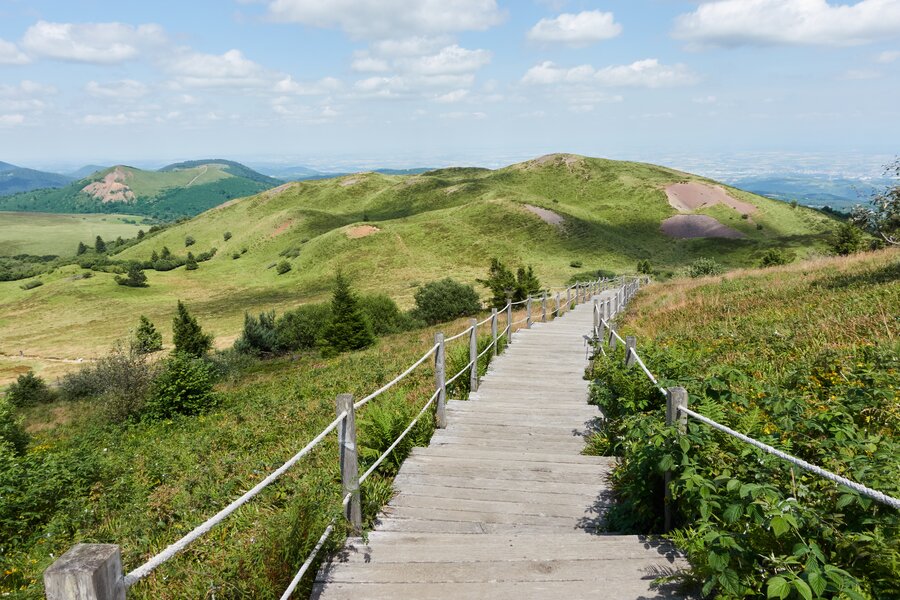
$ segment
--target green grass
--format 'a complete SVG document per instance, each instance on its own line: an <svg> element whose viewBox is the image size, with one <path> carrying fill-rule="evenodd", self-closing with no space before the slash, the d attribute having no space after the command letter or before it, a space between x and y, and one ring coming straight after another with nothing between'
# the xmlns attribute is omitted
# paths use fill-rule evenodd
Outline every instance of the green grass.
<svg viewBox="0 0 900 600"><path fill-rule="evenodd" d="M74 358L101 354L140 313L163 325L171 319L177 298L185 301L222 345L228 345L241 327L244 311L282 310L299 302L318 301L327 296L334 272L341 267L361 292L386 292L405 308L411 307L416 286L448 276L470 284L485 274L491 256L512 265L531 264L544 285L562 285L576 272L569 263L581 261L580 271L634 272L638 259L650 259L654 269L670 273L705 255L728 267L754 266L767 248L790 248L799 259L825 250L827 233L836 223L828 216L749 194L734 192L760 209L754 219L765 226L761 231L752 226L743 240L673 240L659 232L660 221L675 214L662 191L667 184L687 180L707 181L684 173L652 165L576 157L569 160L532 161L493 171L482 169L444 169L422 175L396 176L368 173L327 180L297 183L225 204L157 234L116 256L121 259L146 259L164 246L183 255L185 236L195 237L194 252L217 247L218 254L195 271L147 272L149 288L128 289L115 285L110 274L98 273L90 280L72 281L70 269L43 278L45 286L24 292L15 282L0 284L0 353L26 349L27 354ZM560 213L566 220L561 228L546 223L522 207L527 203ZM280 277L272 267L285 251L297 251L290 272ZM376 234L352 240L347 232L361 224L378 227ZM234 236L226 242L222 237L227 230Z"/></svg>
<svg viewBox="0 0 900 600"><path fill-rule="evenodd" d="M135 237L139 229L147 230L149 226L143 224L143 217L112 214L60 214L25 212L21 213L7 212L0 212L0 256L12 256L20 254L71 256L75 254L79 241L92 247L98 234L106 240L113 240L118 237L127 238Z"/></svg>

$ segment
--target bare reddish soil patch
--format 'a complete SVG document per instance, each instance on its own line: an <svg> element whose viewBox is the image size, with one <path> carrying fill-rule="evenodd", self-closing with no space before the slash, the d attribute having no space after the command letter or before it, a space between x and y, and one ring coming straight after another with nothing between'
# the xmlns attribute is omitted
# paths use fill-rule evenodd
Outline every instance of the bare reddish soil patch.
<svg viewBox="0 0 900 600"><path fill-rule="evenodd" d="M339 185L343 187L348 187L360 183L364 178L360 176L351 176L345 178L340 181Z"/></svg>
<svg viewBox="0 0 900 600"><path fill-rule="evenodd" d="M278 236L286 231L293 225L294 221L293 219L289 219L280 225L273 231L272 236L273 238Z"/></svg>
<svg viewBox="0 0 900 600"><path fill-rule="evenodd" d="M720 187L708 185L696 182L674 184L667 186L665 190L670 205L681 212L689 212L718 204L724 204L736 210L742 214L751 214L756 211L756 207L749 203L740 201L729 195L727 191Z"/></svg>
<svg viewBox="0 0 900 600"><path fill-rule="evenodd" d="M683 239L707 237L729 238L733 239L745 237L743 233L725 225L714 218L706 215L677 215L662 221L661 230L667 235L674 238Z"/></svg>
<svg viewBox="0 0 900 600"><path fill-rule="evenodd" d="M282 192L290 188L295 182L289 182L263 192L263 196L267 198L272 198L276 196Z"/></svg>
<svg viewBox="0 0 900 600"><path fill-rule="evenodd" d="M117 166L113 171L109 172L102 180L96 181L84 187L81 192L87 193L95 199L99 200L105 203L110 202L124 202L136 199L135 195L125 182L130 175Z"/></svg>
<svg viewBox="0 0 900 600"><path fill-rule="evenodd" d="M564 220L562 216L550 210L527 204L523 206L530 212L536 215L546 223L557 226L561 226Z"/></svg>
<svg viewBox="0 0 900 600"><path fill-rule="evenodd" d="M374 234L380 231L380 229L376 227L368 225L359 226L348 229L346 232L347 237L351 239L357 239L366 237Z"/></svg>

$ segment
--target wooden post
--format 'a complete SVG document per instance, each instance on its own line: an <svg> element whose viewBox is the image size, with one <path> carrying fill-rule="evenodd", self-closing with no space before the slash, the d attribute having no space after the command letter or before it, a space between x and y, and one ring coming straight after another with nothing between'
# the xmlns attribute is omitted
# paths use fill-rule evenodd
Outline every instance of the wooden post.
<svg viewBox="0 0 900 600"><path fill-rule="evenodd" d="M444 334L439 332L435 334L435 342L438 346L435 355L435 386L438 393L436 408L436 427L441 428L446 428L446 409L445 411L446 397L445 368L445 351Z"/></svg>
<svg viewBox="0 0 900 600"><path fill-rule="evenodd" d="M352 394L339 394L336 398L336 415L346 411L346 415L338 429L341 474L343 490L343 496L351 495L350 501L345 514L346 518L350 521L354 534L359 535L362 530L362 522L359 483L359 472L357 452L357 439L353 398Z"/></svg>
<svg viewBox="0 0 900 600"><path fill-rule="evenodd" d="M532 300L530 296L526 299L526 328L530 329L532 324Z"/></svg>
<svg viewBox="0 0 900 600"><path fill-rule="evenodd" d="M593 304L593 319L594 335L599 338L600 316L599 299L594 297Z"/></svg>
<svg viewBox="0 0 900 600"><path fill-rule="evenodd" d="M506 342L507 346L511 345L512 339L513 328L512 309L512 302L511 297L509 297L506 309L507 323L507 337Z"/></svg>
<svg viewBox="0 0 900 600"><path fill-rule="evenodd" d="M674 387L667 390L666 421L667 426L677 426L679 433L684 434L686 430L687 415L683 413L679 413L678 408L688 406L688 395L686 389L682 387ZM664 530L671 531L673 524L673 501L671 491L671 471L667 470L664 477L665 485L664 520Z"/></svg>
<svg viewBox="0 0 900 600"><path fill-rule="evenodd" d="M542 323L546 323L547 319L547 296L546 292L542 292L541 305L542 312L541 321Z"/></svg>
<svg viewBox="0 0 900 600"><path fill-rule="evenodd" d="M617 339L615 335L615 331L614 327L610 324L608 340L608 346L611 351L615 350L617 343Z"/></svg>
<svg viewBox="0 0 900 600"><path fill-rule="evenodd" d="M43 574L46 600L125 600L126 596L121 559L120 547L112 544L76 544L56 560Z"/></svg>
<svg viewBox="0 0 900 600"><path fill-rule="evenodd" d="M491 327L492 343L493 349L492 353L495 358L498 354L498 312L496 308L492 308L491 323Z"/></svg>
<svg viewBox="0 0 900 600"><path fill-rule="evenodd" d="M567 287L566 292L566 310L568 310L571 305L571 287Z"/></svg>
<svg viewBox="0 0 900 600"><path fill-rule="evenodd" d="M555 318L561 316L560 303L560 293L557 293L555 299L556 303L556 307Z"/></svg>
<svg viewBox="0 0 900 600"><path fill-rule="evenodd" d="M473 318L470 321L469 352L470 361L471 365L470 370L470 393L477 391L478 385L478 365L477 332L477 319Z"/></svg>
<svg viewBox="0 0 900 600"><path fill-rule="evenodd" d="M634 351L636 347L636 336L626 336L626 346L625 363L625 367L628 368L632 367L635 363L635 356Z"/></svg>

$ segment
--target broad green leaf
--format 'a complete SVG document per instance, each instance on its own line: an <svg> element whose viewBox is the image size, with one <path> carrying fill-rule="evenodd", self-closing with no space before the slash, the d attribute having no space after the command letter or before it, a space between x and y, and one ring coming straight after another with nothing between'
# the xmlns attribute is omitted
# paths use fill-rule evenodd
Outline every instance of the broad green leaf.
<svg viewBox="0 0 900 600"><path fill-rule="evenodd" d="M743 509L742 505L736 504L731 504L724 510L723 516L726 521L730 523L734 523L741 517L743 513Z"/></svg>
<svg viewBox="0 0 900 600"><path fill-rule="evenodd" d="M808 577L809 585L816 596L821 596L827 587L827 581L819 572L809 572Z"/></svg>
<svg viewBox="0 0 900 600"><path fill-rule="evenodd" d="M813 596L812 591L807 583L801 579L798 578L793 581L793 586L804 599L805 600L812 600Z"/></svg>
<svg viewBox="0 0 900 600"><path fill-rule="evenodd" d="M741 482L736 479L732 479L727 482L726 488L728 492L732 492L736 490L741 486Z"/></svg>
<svg viewBox="0 0 900 600"><path fill-rule="evenodd" d="M688 439L683 436L679 438L679 445L682 451L686 453L689 451L690 447L690 443Z"/></svg>
<svg viewBox="0 0 900 600"><path fill-rule="evenodd" d="M781 516L779 515L772 518L770 522L771 527L776 536L779 537L785 533L789 530L789 526L786 520Z"/></svg>
<svg viewBox="0 0 900 600"><path fill-rule="evenodd" d="M707 557L708 566L716 571L723 571L728 566L729 558L727 554L712 552L708 552Z"/></svg>
<svg viewBox="0 0 900 600"><path fill-rule="evenodd" d="M790 584L782 577L777 576L768 580L767 595L768 598L777 598L784 599L788 597L791 590Z"/></svg>

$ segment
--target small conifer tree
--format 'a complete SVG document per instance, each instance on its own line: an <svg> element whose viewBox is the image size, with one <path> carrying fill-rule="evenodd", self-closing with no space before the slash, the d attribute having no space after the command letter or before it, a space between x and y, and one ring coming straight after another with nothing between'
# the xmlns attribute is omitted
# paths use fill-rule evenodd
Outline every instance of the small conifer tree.
<svg viewBox="0 0 900 600"><path fill-rule="evenodd" d="M335 283L331 305L332 313L331 321L325 328L321 345L324 354L333 356L342 352L361 349L368 347L375 343L375 337L370 324L360 308L356 297L344 275L339 271L336 276Z"/></svg>
<svg viewBox="0 0 900 600"><path fill-rule="evenodd" d="M186 260L185 265L186 270L195 270L198 268L198 264L194 255L190 252L188 252Z"/></svg>
<svg viewBox="0 0 900 600"><path fill-rule="evenodd" d="M147 278L141 267L140 263L134 262L129 264L126 277L116 276L115 281L120 285L131 287L147 287Z"/></svg>
<svg viewBox="0 0 900 600"><path fill-rule="evenodd" d="M171 256L171 252L167 246L164 246L161 251L160 254L160 258L165 259L169 258Z"/></svg>
<svg viewBox="0 0 900 600"><path fill-rule="evenodd" d="M212 345L212 336L203 332L195 317L189 314L188 310L182 302L178 301L176 315L173 320L173 341L175 348L175 352L180 352L197 357L202 357L208 352Z"/></svg>
<svg viewBox="0 0 900 600"><path fill-rule="evenodd" d="M86 252L88 248L87 247L83 242L79 242L76 254L80 256L81 255L82 255Z"/></svg>
<svg viewBox="0 0 900 600"><path fill-rule="evenodd" d="M160 332L156 329L154 324L145 316L141 315L138 327L135 333L135 338L132 346L134 351L143 354L154 352L162 349L162 337Z"/></svg>
<svg viewBox="0 0 900 600"><path fill-rule="evenodd" d="M156 250L154 250L151 255L151 259L150 257L151 262L157 262L159 259L159 255Z"/></svg>
<svg viewBox="0 0 900 600"><path fill-rule="evenodd" d="M102 237L98 235L95 240L95 245L94 245L96 253L102 253L106 252L106 245Z"/></svg>

